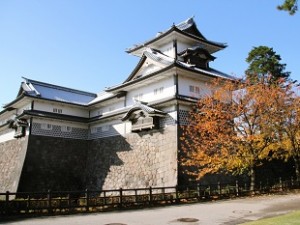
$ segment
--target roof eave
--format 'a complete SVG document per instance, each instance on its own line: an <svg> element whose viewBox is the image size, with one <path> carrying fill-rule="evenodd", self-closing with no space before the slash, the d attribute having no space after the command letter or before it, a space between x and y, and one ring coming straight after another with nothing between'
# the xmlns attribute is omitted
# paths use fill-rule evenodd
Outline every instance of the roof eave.
<svg viewBox="0 0 300 225"><path fill-rule="evenodd" d="M207 71L207 73L206 73L202 71L198 71L192 68L187 67L179 64L177 63L176 62L176 67L178 67L182 69L190 71L201 74L208 77L219 78L226 80L238 80L233 77L223 77L216 75L212 74L211 72Z"/></svg>
<svg viewBox="0 0 300 225"><path fill-rule="evenodd" d="M130 48L124 52L131 54L136 51L144 47L145 46L150 44L156 41L161 39L171 33L176 30L179 30L174 26L171 27L171 28L162 34L157 37L154 38L148 41L147 41L143 44L141 44L135 47L131 48Z"/></svg>
<svg viewBox="0 0 300 225"><path fill-rule="evenodd" d="M128 77L123 83L125 83L129 81L133 78L136 73L141 67L146 60L148 58L144 55L143 55L138 63L134 69Z"/></svg>
<svg viewBox="0 0 300 225"><path fill-rule="evenodd" d="M8 108L12 107L12 105L16 103L25 97L29 97L30 96L25 93L23 93L18 96L17 97L17 98L12 101L8 103L3 106L4 109L8 109Z"/></svg>
<svg viewBox="0 0 300 225"><path fill-rule="evenodd" d="M51 88L65 91L69 91L70 92L79 94L91 97L97 97L97 94L85 91L83 91L66 87L52 84L43 82L30 79L23 77L24 80L25 78L26 83L30 83L34 85L35 84L42 86Z"/></svg>
<svg viewBox="0 0 300 225"><path fill-rule="evenodd" d="M25 110L21 113L23 114L18 115L17 118L21 118L27 116L32 117L49 118L53 119L69 121L76 122L87 123L89 118L80 117L67 115L54 113L50 112L48 112L37 110Z"/></svg>
<svg viewBox="0 0 300 225"><path fill-rule="evenodd" d="M126 94L126 92L124 91L120 91L122 92L118 92L117 94L111 96L104 99L102 99L100 100L87 105L89 107L94 106L103 102L116 98L120 98L125 96Z"/></svg>

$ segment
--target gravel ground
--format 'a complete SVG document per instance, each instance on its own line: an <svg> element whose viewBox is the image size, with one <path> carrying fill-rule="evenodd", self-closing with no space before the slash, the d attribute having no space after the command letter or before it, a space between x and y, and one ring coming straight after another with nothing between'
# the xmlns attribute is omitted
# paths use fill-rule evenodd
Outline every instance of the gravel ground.
<svg viewBox="0 0 300 225"><path fill-rule="evenodd" d="M32 218L12 218L9 220L4 220L0 218L0 224L25 225L234 225L263 218L271 217L288 213L296 210L300 210L300 193L291 194L262 196L247 198L243 198L231 200L221 200L212 202L189 204L163 207L139 210L135 210L108 212L75 215L55 216Z"/></svg>

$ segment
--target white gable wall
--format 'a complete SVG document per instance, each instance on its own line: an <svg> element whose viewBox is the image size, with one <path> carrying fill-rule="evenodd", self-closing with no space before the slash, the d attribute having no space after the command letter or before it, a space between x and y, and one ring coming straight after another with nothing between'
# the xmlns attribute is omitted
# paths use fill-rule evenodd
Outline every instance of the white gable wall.
<svg viewBox="0 0 300 225"><path fill-rule="evenodd" d="M169 43L160 47L159 50L164 54L173 58L175 58L175 50L173 46L173 45L172 41L171 43Z"/></svg>
<svg viewBox="0 0 300 225"><path fill-rule="evenodd" d="M177 51L178 53L183 51L187 49L188 48L192 47L192 46L186 43L185 43L178 41L177 42Z"/></svg>
<svg viewBox="0 0 300 225"><path fill-rule="evenodd" d="M147 58L143 65L136 73L135 77L141 77L149 74L159 70L163 68L163 66L161 64L154 61L148 58Z"/></svg>
<svg viewBox="0 0 300 225"><path fill-rule="evenodd" d="M112 112L119 109L124 108L124 100L114 103L101 107L98 108L91 111L90 116L91 118L94 117L101 115L105 115L107 113Z"/></svg>
<svg viewBox="0 0 300 225"><path fill-rule="evenodd" d="M130 106L135 104L134 98L135 99L142 101L149 102L169 97L174 96L176 91L176 86L175 88L173 77L169 77L169 78L162 80L158 82L153 82L153 83L143 87L131 91L127 93L126 102L126 106Z"/></svg>
<svg viewBox="0 0 300 225"><path fill-rule="evenodd" d="M179 95L187 96L191 97L198 98L211 94L211 90L209 86L206 82L195 79L184 77L179 77L178 80L178 89ZM195 88L191 88L192 85ZM191 91L191 89L194 89L194 91Z"/></svg>
<svg viewBox="0 0 300 225"><path fill-rule="evenodd" d="M124 136L125 134L130 132L130 129L128 129L128 125L127 122L125 123L120 120L112 120L114 121L109 121L98 123L93 124L90 126L89 133L89 139L94 139L112 136L120 135Z"/></svg>
<svg viewBox="0 0 300 225"><path fill-rule="evenodd" d="M31 103L25 105L24 106L17 109L16 111L17 115L23 114L21 113L25 110L30 110L31 108Z"/></svg>

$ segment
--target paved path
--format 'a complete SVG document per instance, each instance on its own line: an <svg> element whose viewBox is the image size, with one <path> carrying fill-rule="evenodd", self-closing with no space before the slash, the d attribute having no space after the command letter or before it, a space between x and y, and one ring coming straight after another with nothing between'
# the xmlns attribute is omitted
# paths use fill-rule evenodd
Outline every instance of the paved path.
<svg viewBox="0 0 300 225"><path fill-rule="evenodd" d="M45 217L6 221L1 221L0 217L0 224L25 225L234 225L249 221L255 220L267 217L271 217L287 213L296 210L300 210L300 193L296 194L278 195L252 197L254 198L245 198L230 200L223 200L212 202L200 203L185 205L180 205L138 210L133 210L117 212L111 212L87 214Z"/></svg>

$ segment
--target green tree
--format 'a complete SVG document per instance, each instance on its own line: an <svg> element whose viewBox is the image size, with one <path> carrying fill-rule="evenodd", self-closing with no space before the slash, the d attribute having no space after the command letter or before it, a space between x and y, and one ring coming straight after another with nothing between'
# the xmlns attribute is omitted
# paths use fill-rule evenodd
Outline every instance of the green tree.
<svg viewBox="0 0 300 225"><path fill-rule="evenodd" d="M290 15L294 15L298 9L298 3L297 5L298 1L296 0L285 0L282 5L277 6L278 9L281 10L289 12Z"/></svg>
<svg viewBox="0 0 300 225"><path fill-rule="evenodd" d="M286 81L289 79L290 73L285 71L286 64L281 63L281 56L275 52L272 48L265 46L261 46L255 47L248 53L248 58L247 56L246 61L250 64L246 72L246 78L249 82L254 83L259 83L261 82L269 84L276 83L280 80L284 80Z"/></svg>

